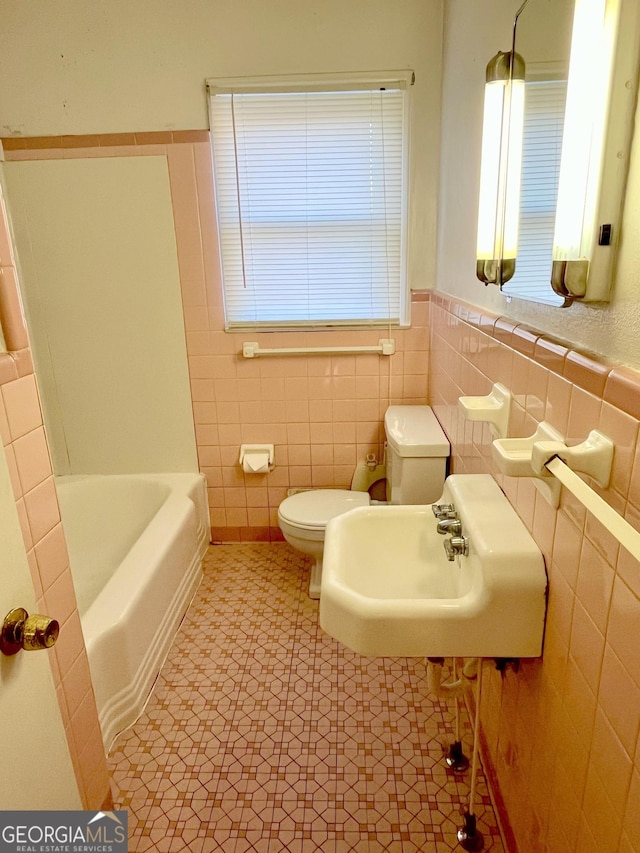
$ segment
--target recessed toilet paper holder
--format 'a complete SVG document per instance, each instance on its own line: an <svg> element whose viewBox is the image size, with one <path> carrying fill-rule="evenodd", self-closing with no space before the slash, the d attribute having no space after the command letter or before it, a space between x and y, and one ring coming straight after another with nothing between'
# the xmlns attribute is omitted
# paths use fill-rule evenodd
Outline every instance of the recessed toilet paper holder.
<svg viewBox="0 0 640 853"><path fill-rule="evenodd" d="M270 472L274 467L274 444L242 444L240 450L239 463L245 473L250 473L261 474Z"/></svg>

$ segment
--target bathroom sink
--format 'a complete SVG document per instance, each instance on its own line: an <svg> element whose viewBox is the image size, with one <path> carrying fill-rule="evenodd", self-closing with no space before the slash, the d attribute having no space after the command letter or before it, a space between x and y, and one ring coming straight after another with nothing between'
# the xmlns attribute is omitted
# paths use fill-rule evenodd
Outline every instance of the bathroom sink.
<svg viewBox="0 0 640 853"><path fill-rule="evenodd" d="M546 604L546 575L542 554L496 482L488 475L451 475L446 481L440 504L453 504L463 528L456 542L466 542L468 555L445 554L445 541L451 551L452 535L437 533L438 522L430 505L373 505L354 509L329 521L326 530L320 604L320 625L327 633L358 653L375 656L537 657L541 654Z"/></svg>

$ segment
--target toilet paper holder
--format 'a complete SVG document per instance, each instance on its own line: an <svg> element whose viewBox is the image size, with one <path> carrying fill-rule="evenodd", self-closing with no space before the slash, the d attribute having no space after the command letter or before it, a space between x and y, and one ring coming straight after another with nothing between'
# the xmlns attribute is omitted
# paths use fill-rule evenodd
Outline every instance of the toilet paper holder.
<svg viewBox="0 0 640 853"><path fill-rule="evenodd" d="M242 444L240 450L239 463L245 473L254 474L261 474L270 472L274 467L274 444Z"/></svg>

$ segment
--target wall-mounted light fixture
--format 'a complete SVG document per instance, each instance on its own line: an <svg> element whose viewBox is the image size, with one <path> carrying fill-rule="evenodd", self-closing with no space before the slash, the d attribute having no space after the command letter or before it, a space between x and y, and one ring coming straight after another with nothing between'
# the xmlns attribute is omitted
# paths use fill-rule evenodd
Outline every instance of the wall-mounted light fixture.
<svg viewBox="0 0 640 853"><path fill-rule="evenodd" d="M486 284L494 283L500 286L514 275L518 239L525 77L525 65L522 56L512 51L499 53L487 64L484 109L477 243L477 277Z"/></svg>
<svg viewBox="0 0 640 853"><path fill-rule="evenodd" d="M637 71L634 58L638 51L637 38L633 50L627 43L633 33L637 34L637 0L576 0L575 4L555 228L551 285L554 291L565 298L565 306L575 301L595 302L608 300L618 238L628 161Z"/></svg>

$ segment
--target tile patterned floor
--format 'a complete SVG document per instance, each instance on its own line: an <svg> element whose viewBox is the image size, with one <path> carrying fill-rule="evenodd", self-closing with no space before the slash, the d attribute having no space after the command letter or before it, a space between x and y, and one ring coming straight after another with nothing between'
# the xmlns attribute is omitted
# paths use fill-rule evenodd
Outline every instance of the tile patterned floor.
<svg viewBox="0 0 640 853"><path fill-rule="evenodd" d="M427 695L425 665L423 659L365 658L345 649L318 628L318 604L307 597L309 563L284 543L211 546L206 558L204 580L185 619L145 711L133 728L121 735L110 759L115 806L129 810L130 851L178 851L238 853L383 853L440 853L460 849L455 836L467 804L469 776L455 777L445 766L442 758L454 736L454 714L448 703L431 700ZM487 852L504 853L484 778L480 771L475 811ZM463 719L465 751L470 754L471 732Z"/></svg>

